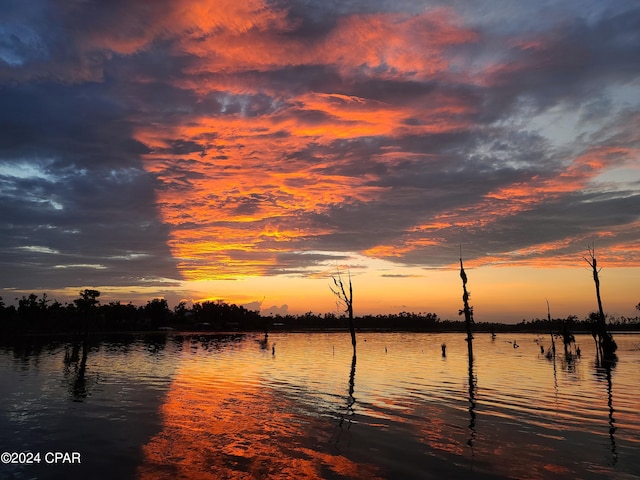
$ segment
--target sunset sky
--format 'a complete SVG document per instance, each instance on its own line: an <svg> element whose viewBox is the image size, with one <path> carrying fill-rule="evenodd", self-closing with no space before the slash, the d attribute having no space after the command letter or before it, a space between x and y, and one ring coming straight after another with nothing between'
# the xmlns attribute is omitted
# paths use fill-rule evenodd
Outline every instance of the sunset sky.
<svg viewBox="0 0 640 480"><path fill-rule="evenodd" d="M31 292L70 302L84 287L100 289L102 303L117 300L142 304L158 296L175 303L218 299L271 313L337 312L330 286L331 274L351 272L355 314L433 311L443 318L457 318L462 292L457 266L461 247L477 321L514 321L546 316L546 298L555 317L584 316L597 308L592 278L586 261L587 245L595 245L601 276L604 307L609 314L635 316L640 294L640 9L637 0L487 1L337 0L125 0L101 1L2 0L0 23L0 295L9 304Z"/></svg>

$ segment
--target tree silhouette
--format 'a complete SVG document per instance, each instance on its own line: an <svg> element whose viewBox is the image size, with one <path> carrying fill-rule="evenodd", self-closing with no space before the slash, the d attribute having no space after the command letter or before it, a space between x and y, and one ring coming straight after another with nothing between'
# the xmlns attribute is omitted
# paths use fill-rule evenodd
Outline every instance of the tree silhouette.
<svg viewBox="0 0 640 480"><path fill-rule="evenodd" d="M606 318L603 309L600 292L600 286L599 273L602 268L598 269L595 253L595 245L593 246L588 246L588 253L589 257L583 257L585 261L589 264L592 269L593 277L595 285L598 308L598 318L595 327L595 332L598 338L598 347L600 354L601 361L616 361L615 351L617 350L617 345L612 336L607 330L606 323Z"/></svg>
<svg viewBox="0 0 640 480"><path fill-rule="evenodd" d="M97 299L100 295L99 291L91 289L86 289L78 293L81 297L73 301L79 314L84 317L85 325L85 333L89 333L92 318L96 313L99 302Z"/></svg>
<svg viewBox="0 0 640 480"><path fill-rule="evenodd" d="M338 300L338 302L343 303L345 307L345 312L348 314L349 326L354 354L355 356L356 348L356 341L355 328L353 314L353 295L351 278L349 272L348 279L349 277L348 294L345 288L340 272L338 272L336 277L332 277L335 288L329 287Z"/></svg>
<svg viewBox="0 0 640 480"><path fill-rule="evenodd" d="M100 296L100 291L90 289L86 289L80 292L79 291L80 298L73 301L78 311L83 312L88 312L99 304L99 300L96 299Z"/></svg>
<svg viewBox="0 0 640 480"><path fill-rule="evenodd" d="M463 296L462 296L464 308L459 311L459 315L465 314L465 327L467 335L466 339L468 348L468 359L469 403L469 412L470 416L469 429L470 435L467 441L473 452L474 441L476 432L475 425L476 416L475 409L476 405L475 394L477 383L477 379L473 373L473 361L474 363L472 340L473 309L468 302L470 295L466 287L467 281L467 276L463 266L462 253L460 256L460 275L463 286Z"/></svg>
<svg viewBox="0 0 640 480"><path fill-rule="evenodd" d="M465 325L467 336L467 340L469 357L471 360L473 356L472 341L473 337L472 333L473 315L473 307L469 306L468 302L470 295L466 287L467 281L467 276L464 270L462 258L460 256L460 276L462 280L463 288L463 296L462 296L464 308L459 311L459 315L465 314Z"/></svg>
<svg viewBox="0 0 640 480"><path fill-rule="evenodd" d="M166 299L160 298L155 298L147 303L147 304L144 308L145 313L148 317L152 327L156 328L165 322L167 322L170 317L171 313L168 306Z"/></svg>
<svg viewBox="0 0 640 480"><path fill-rule="evenodd" d="M548 351L548 356L551 355L555 358L556 353L556 349L555 344L553 331L551 327L552 323L552 321L550 313L550 305L548 300L546 301L547 305L547 317L550 328L551 345L551 349Z"/></svg>

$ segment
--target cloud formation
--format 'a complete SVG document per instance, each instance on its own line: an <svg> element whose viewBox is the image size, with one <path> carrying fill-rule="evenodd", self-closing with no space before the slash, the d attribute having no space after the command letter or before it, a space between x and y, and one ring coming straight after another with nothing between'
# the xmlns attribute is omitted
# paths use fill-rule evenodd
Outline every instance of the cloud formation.
<svg viewBox="0 0 640 480"><path fill-rule="evenodd" d="M7 14L0 24L0 166L2 288L39 288L75 285L146 285L182 279L233 278L248 275L312 275L351 252L404 264L441 268L456 262L458 244L465 244L465 257L477 264L561 265L575 263L588 243L596 241L604 261L611 265L640 265L639 154L640 8L633 2L483 2L482 7L468 2L254 0L247 2L186 0L120 1L8 3Z"/></svg>

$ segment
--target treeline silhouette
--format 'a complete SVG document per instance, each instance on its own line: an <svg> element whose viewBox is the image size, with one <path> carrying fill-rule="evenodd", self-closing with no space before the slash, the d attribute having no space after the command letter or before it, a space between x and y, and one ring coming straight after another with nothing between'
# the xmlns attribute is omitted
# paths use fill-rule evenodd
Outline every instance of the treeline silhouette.
<svg viewBox="0 0 640 480"><path fill-rule="evenodd" d="M33 293L18 299L18 306L6 305L0 296L0 331L7 333L84 333L91 332L179 330L184 331L257 331L266 332L276 330L347 330L349 326L348 316L333 313L317 314L310 312L299 315L262 316L256 311L249 310L244 307L219 301L206 301L189 306L183 301L171 310L165 299L152 299L142 306L123 304L118 301L100 304L100 291L87 289L80 292L78 298L66 304L50 299L46 293L39 296ZM397 314L366 315L355 317L356 330L367 330L434 332L466 332L465 322L457 320L443 320L435 313L419 313L401 312ZM592 332L599 318L598 312L594 312L582 320L572 314L568 318L523 320L515 325L493 322L474 322L474 332L562 332L568 330L575 332ZM630 318L608 318L608 329L613 330L640 330L640 317Z"/></svg>
<svg viewBox="0 0 640 480"><path fill-rule="evenodd" d="M195 304L189 309L183 301L172 310L165 299L153 299L143 306L136 306L132 304L123 304L118 301L100 305L99 299L100 292L96 290L83 290L72 303L62 304L44 294L40 297L33 293L18 299L18 306L6 306L0 296L0 331L14 333L59 333L68 332L81 333L105 331L153 331L165 328L188 330L232 330L239 329L260 330L266 327L265 320L256 312L234 304L227 304L223 302L204 302Z"/></svg>

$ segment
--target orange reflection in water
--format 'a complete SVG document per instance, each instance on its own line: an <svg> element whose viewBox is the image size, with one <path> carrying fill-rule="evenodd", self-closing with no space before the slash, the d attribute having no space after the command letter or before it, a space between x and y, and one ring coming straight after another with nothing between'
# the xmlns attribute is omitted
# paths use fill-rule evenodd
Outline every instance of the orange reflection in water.
<svg viewBox="0 0 640 480"><path fill-rule="evenodd" d="M301 408L275 390L258 385L255 374L248 376L239 369L235 371L224 366L224 372L214 362L194 362L190 360L181 368L168 393L161 411L163 419L161 431L143 447L144 460L138 472L141 479L173 478L294 478L315 479L326 478L327 474L350 478L377 478L374 467L354 462L342 455L329 452L331 440L326 430L326 421L301 413Z"/></svg>

